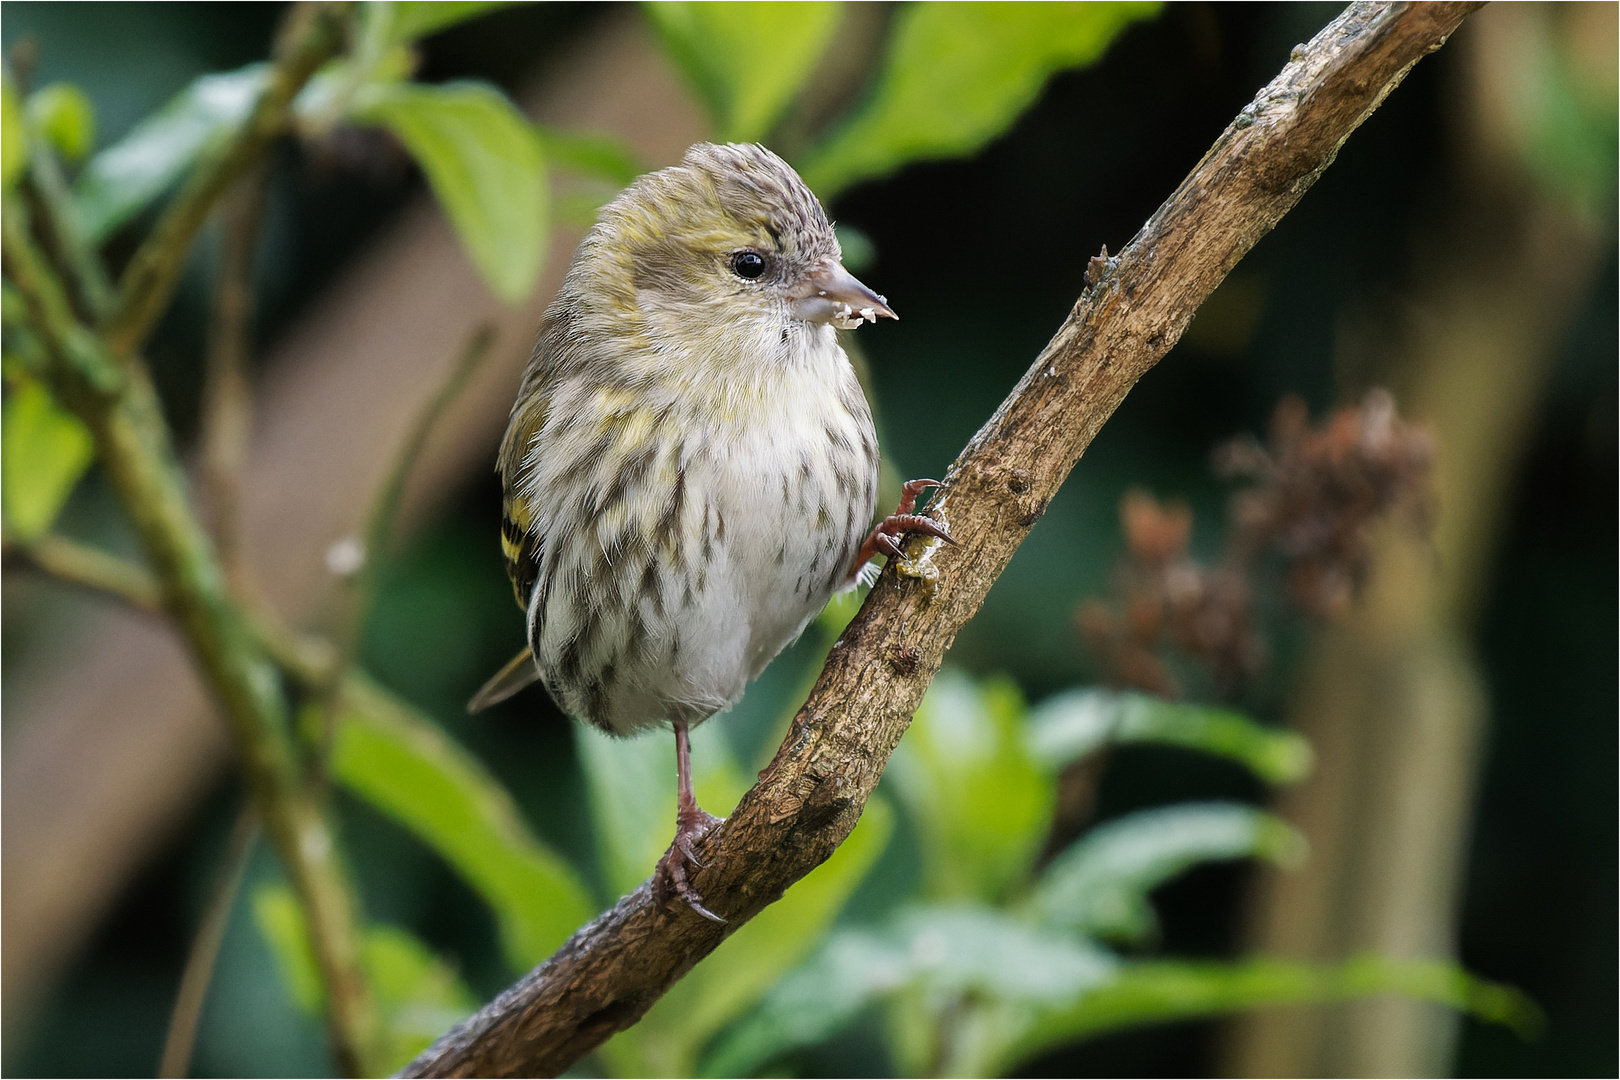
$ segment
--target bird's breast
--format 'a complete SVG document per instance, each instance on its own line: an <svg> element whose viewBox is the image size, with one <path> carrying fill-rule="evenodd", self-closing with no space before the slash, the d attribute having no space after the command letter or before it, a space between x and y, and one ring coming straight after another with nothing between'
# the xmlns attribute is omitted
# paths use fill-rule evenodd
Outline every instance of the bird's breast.
<svg viewBox="0 0 1620 1080"><path fill-rule="evenodd" d="M694 721L726 707L845 582L874 506L878 456L870 411L847 359L828 335L831 352L776 365L712 370L708 380L665 380L653 387L584 380L556 388L552 416L527 458L526 497L550 519L535 602L531 607L531 643L551 691L569 711L623 733L677 714Z"/></svg>

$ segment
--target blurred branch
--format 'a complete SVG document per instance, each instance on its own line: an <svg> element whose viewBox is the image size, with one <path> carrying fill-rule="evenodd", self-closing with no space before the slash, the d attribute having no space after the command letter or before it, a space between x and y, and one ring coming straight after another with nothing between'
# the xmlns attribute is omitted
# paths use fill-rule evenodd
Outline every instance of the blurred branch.
<svg viewBox="0 0 1620 1080"><path fill-rule="evenodd" d="M62 582L110 595L141 611L160 613L164 610L162 583L148 568L97 547L54 533L24 543L8 535L2 538L5 561L20 561ZM330 686L338 668L336 647L325 638L292 630L278 616L264 608L247 603L243 614L256 640L278 667L303 690L316 693Z"/></svg>
<svg viewBox="0 0 1620 1080"><path fill-rule="evenodd" d="M278 672L229 592L209 538L188 501L186 484L149 371L77 320L61 283L33 241L26 209L15 199L0 205L5 273L27 302L31 323L51 356L51 378L61 398L89 427L110 482L140 536L163 591L165 606L227 719L239 749L257 809L304 906L329 1003L328 1023L339 1068L358 1075L375 1041L376 1019L360 963L356 905L337 846L318 801L304 785ZM224 183L205 189L191 182L179 198L200 221ZM166 251L176 273L193 228L178 231L171 222ZM156 287L165 301L173 281L159 276L126 299ZM316 54L306 45L289 51L307 60ZM305 37L321 38L326 31L311 31ZM325 27L324 15L311 25Z"/></svg>
<svg viewBox="0 0 1620 1080"><path fill-rule="evenodd" d="M495 336L494 326L485 323L472 331L446 379L415 419L376 496L365 523L364 536L359 543L359 562L347 599L347 609L340 617L335 651L326 666L324 683L327 699L321 734L320 760L324 762L329 755L336 718L342 704L342 688L356 658L380 571L385 562L396 526L405 487L435 425L465 387L487 355Z"/></svg>
<svg viewBox="0 0 1620 1080"><path fill-rule="evenodd" d="M241 180L223 205L223 247L209 336L200 457L208 514L222 566L234 592L240 596L248 593L241 548L240 486L252 421L252 398L247 368L252 344L254 263L268 183L268 165L261 162Z"/></svg>
<svg viewBox="0 0 1620 1080"><path fill-rule="evenodd" d="M40 220L56 263L67 271L82 312L88 319L97 320L107 315L115 300L114 289L96 252L85 241L60 164L53 149L46 140L36 139L30 149L27 189L31 206Z"/></svg>
<svg viewBox="0 0 1620 1080"><path fill-rule="evenodd" d="M1340 145L1425 54L1439 47L1477 3L1354 4L1294 55L1277 79L1261 91L1118 257L1092 259L1086 292L1033 366L955 462L932 514L950 522L958 547L914 538L908 550L913 571L931 580L907 582L893 563L839 641L774 761L726 822L704 838L695 885L728 922L718 926L684 908L659 908L648 881L578 933L547 961L425 1052L404 1076L557 1075L615 1032L631 1026L672 985L725 938L830 855L849 834L952 640L972 615L1091 440L1134 384L1177 342L1196 309L1248 250L1291 209L1333 160Z"/></svg>
<svg viewBox="0 0 1620 1080"><path fill-rule="evenodd" d="M258 160L272 141L287 129L292 101L319 66L340 48L346 4L318 2L294 5L281 31L266 86L248 119L236 133L194 170L130 261L120 280L118 305L101 327L111 354L123 358L137 350L167 306L184 265L191 241L223 193Z"/></svg>
<svg viewBox="0 0 1620 1080"><path fill-rule="evenodd" d="M221 862L216 880L189 952L174 1005L157 1075L161 1077L187 1077L189 1072L198 1024L219 952L259 832L258 817L250 801L240 811Z"/></svg>
<svg viewBox="0 0 1620 1080"><path fill-rule="evenodd" d="M162 586L157 577L144 567L93 546L58 535L48 534L32 541L17 542L7 535L4 546L7 557L19 557L37 569L62 581L112 595L140 610L159 613L163 606Z"/></svg>
<svg viewBox="0 0 1620 1080"><path fill-rule="evenodd" d="M353 661L365 616L373 595L378 574L386 559L397 521L405 487L436 423L461 393L487 355L496 331L487 322L472 331L445 381L417 415L378 492L366 520L346 623L339 633L340 653L332 671L344 672Z"/></svg>

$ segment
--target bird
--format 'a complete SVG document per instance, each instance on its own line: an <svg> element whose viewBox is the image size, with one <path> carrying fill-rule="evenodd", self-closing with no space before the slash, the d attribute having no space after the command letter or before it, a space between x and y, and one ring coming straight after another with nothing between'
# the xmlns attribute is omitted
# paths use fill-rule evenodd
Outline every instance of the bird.
<svg viewBox="0 0 1620 1080"><path fill-rule="evenodd" d="M677 834L654 871L654 891L664 906L675 895L699 915L721 922L690 881L696 843L721 821L699 808L692 788L689 731L737 702L749 682L839 593L875 571L874 555L898 556L909 532L955 542L945 526L917 513L917 500L935 480L907 482L897 510L873 527L880 454L870 407L836 331L897 317L887 301L844 268L838 239L822 205L789 163L762 145L698 143L676 165L640 176L604 207L578 248L541 326L497 455L503 490L502 549L516 598L526 617L526 646L469 702L469 712L486 708L539 680L562 711L618 737L668 725L676 736Z"/></svg>

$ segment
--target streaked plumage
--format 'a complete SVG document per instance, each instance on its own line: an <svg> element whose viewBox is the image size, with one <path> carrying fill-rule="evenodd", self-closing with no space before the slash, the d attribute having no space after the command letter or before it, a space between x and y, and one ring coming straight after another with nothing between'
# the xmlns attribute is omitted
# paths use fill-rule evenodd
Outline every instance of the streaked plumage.
<svg viewBox="0 0 1620 1080"><path fill-rule="evenodd" d="M684 748L685 729L734 704L748 683L852 579L874 509L879 455L871 413L834 328L893 313L839 265L840 248L821 205L788 165L763 147L699 144L677 166L643 176L609 205L580 247L543 324L498 456L506 499L501 541L517 596L526 613L532 666L517 665L481 697L496 700L536 673L562 710L620 736L669 722ZM701 911L675 857L670 870L682 895ZM692 835L684 800L677 846L688 853Z"/></svg>

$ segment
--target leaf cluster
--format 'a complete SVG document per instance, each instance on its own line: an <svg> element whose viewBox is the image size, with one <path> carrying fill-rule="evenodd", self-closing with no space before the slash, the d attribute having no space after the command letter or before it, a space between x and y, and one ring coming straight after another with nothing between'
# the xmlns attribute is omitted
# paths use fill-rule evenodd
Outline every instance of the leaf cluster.
<svg viewBox="0 0 1620 1080"><path fill-rule="evenodd" d="M1361 958L1340 966L1246 960L1226 962L1162 959L1148 951L1158 932L1151 892L1195 866L1211 861L1253 858L1288 867L1305 858L1305 840L1292 826L1261 810L1231 802L1178 803L1134 812L1094 827L1043 864L1039 857L1053 819L1058 773L1114 744L1161 744L1228 759L1268 782L1298 781L1310 768L1309 748L1297 734L1268 728L1229 711L1090 689L1069 690L1029 710L1011 684L997 678L980 683L946 669L933 683L883 782L916 836L922 867L918 892L876 924L838 930L712 1045L700 1065L700 1076L755 1075L778 1059L831 1037L877 1007L893 1065L904 1075L1001 1076L1031 1056L1104 1031L1278 1003L1316 1001L1383 992L1411 993L1520 1025L1534 1025L1536 1010L1513 991L1479 982L1451 965Z"/></svg>

